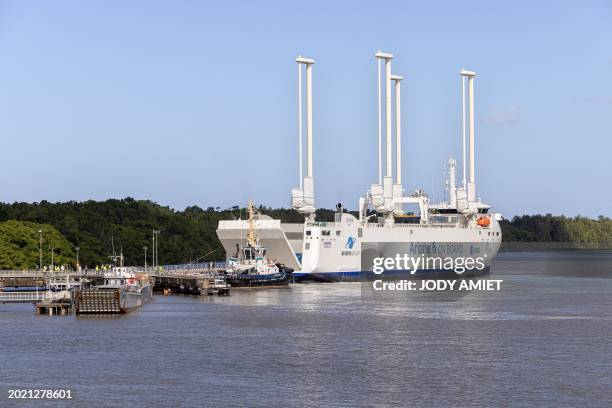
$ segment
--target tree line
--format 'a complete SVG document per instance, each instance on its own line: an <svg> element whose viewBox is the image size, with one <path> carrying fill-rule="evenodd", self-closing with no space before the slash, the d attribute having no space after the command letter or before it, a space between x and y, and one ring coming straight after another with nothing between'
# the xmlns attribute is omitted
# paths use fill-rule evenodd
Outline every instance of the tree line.
<svg viewBox="0 0 612 408"><path fill-rule="evenodd" d="M547 214L545 215L528 215L516 216L509 220L501 220L501 225L504 242L527 242L550 243L569 243L576 244L575 247L608 249L612 248L612 218L599 216L596 220L582 216L570 217Z"/></svg>
<svg viewBox="0 0 612 408"><path fill-rule="evenodd" d="M246 209L239 206L223 209L216 207L201 208L197 206L190 206L181 211L146 200L128 199L111 199L104 201L94 201L53 203L49 202L0 204L0 269L33 268L39 264L41 234L43 242L43 265L50 264L51 248L54 252L54 264L76 264L76 247L79 247L79 258L81 265L94 266L108 263L114 247L116 253L123 252L126 265L144 265L144 247L147 247L148 264L151 265L152 229L160 230L158 242L158 258L160 264L169 264L202 261L223 260L225 253L216 235L216 229L220 220L243 219L247 217ZM610 246L612 242L612 219L602 216L595 220L579 216L574 218L548 215L519 216L501 223L504 242L577 242L598 243ZM276 209L261 206L260 212L285 222L303 222L303 216L291 209L280 208ZM334 217L334 210L320 209L317 213L317 219L330 222Z"/></svg>

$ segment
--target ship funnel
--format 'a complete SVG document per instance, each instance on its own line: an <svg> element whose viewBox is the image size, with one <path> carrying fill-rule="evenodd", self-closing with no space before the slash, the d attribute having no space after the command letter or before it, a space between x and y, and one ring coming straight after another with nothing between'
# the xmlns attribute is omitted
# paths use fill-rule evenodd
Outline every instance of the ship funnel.
<svg viewBox="0 0 612 408"><path fill-rule="evenodd" d="M300 57L296 58L298 65L298 124L299 163L300 187L292 190L292 207L301 213L306 215L311 216L315 213L314 200L313 156L312 153L312 145L313 133L312 126L313 122L312 95L312 65L316 62L312 59ZM303 146L302 135L302 68L305 64L306 76L306 133L307 137L306 146L306 176L303 178L302 147Z"/></svg>
<svg viewBox="0 0 612 408"><path fill-rule="evenodd" d="M474 113L474 87L473 82L477 73L463 69L459 72L464 82L467 77L468 85L468 115L469 119L468 123L469 135L469 181L467 185L467 189L468 201L476 202L475 173L475 158ZM463 147L464 151L463 155L464 161L463 165L464 173L463 177L465 181L465 109L465 88L463 85L463 108L464 138Z"/></svg>

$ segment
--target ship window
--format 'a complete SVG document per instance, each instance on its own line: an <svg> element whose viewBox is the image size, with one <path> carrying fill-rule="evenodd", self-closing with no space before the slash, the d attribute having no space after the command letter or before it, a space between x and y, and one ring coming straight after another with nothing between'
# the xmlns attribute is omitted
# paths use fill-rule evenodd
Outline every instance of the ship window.
<svg viewBox="0 0 612 408"><path fill-rule="evenodd" d="M363 237L363 232L362 228L358 228L358 237L361 238Z"/></svg>
<svg viewBox="0 0 612 408"><path fill-rule="evenodd" d="M311 230L306 230L306 235L309 236L311 235Z"/></svg>
<svg viewBox="0 0 612 408"><path fill-rule="evenodd" d="M328 236L330 235L330 231L328 230L323 230L322 233L323 236Z"/></svg>
<svg viewBox="0 0 612 408"><path fill-rule="evenodd" d="M460 212L456 209L433 209L432 208L431 213L448 214L457 214Z"/></svg>
<svg viewBox="0 0 612 408"><path fill-rule="evenodd" d="M309 250L310 248L310 243L305 243L305 250Z"/></svg>
<svg viewBox="0 0 612 408"><path fill-rule="evenodd" d="M340 236L340 230L337 230L336 233L337 236Z"/></svg>

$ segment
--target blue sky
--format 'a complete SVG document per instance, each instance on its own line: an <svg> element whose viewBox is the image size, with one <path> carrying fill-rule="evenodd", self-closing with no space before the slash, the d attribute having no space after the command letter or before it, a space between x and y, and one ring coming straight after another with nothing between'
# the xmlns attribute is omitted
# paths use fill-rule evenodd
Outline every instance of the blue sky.
<svg viewBox="0 0 612 408"><path fill-rule="evenodd" d="M0 6L0 138L3 154L0 175L0 201L59 201L132 197L152 200L179 209L189 205L226 207L246 203L248 197L268 206L289 206L289 189L298 185L296 55L314 57L314 147L317 206L332 208L338 200L355 209L358 197L377 179L376 63L373 54L378 49L394 53L393 72L402 75L403 178L406 189L424 188L437 200L442 197L442 169L449 155L461 158L460 85L458 71L463 67L476 71L476 174L479 196L506 215L529 213L612 215L612 3L606 1L566 2L442 2L325 2L63 1L59 2L1 1Z"/></svg>

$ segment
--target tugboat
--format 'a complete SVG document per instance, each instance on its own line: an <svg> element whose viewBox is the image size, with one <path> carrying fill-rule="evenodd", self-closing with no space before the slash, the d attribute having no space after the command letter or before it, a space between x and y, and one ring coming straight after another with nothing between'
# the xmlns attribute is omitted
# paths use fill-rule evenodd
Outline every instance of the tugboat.
<svg viewBox="0 0 612 408"><path fill-rule="evenodd" d="M224 272L227 282L232 288L251 287L267 287L288 286L292 278L293 269L268 259L267 254L267 249L261 245L256 233L254 222L254 218L255 210L253 200L248 201L248 214L249 212L247 239L247 246L241 248L237 243L235 255L229 258L228 267Z"/></svg>
<svg viewBox="0 0 612 408"><path fill-rule="evenodd" d="M123 266L123 253L120 256L120 266L112 267L110 271L104 273L104 284L95 286L91 288L77 290L76 295L76 307L75 309L77 314L113 314L128 313L137 309L152 298L152 288L147 274L137 272L136 268Z"/></svg>

